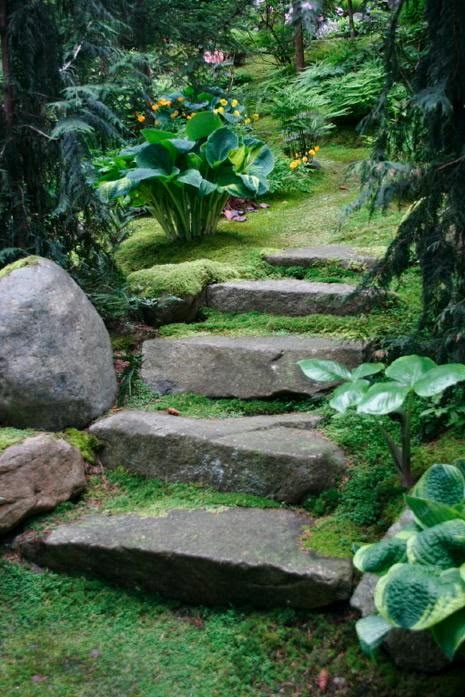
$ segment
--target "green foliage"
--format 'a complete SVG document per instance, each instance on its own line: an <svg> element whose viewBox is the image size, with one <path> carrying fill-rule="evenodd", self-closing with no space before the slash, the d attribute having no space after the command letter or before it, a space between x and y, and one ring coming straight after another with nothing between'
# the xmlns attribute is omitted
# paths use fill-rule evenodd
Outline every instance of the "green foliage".
<svg viewBox="0 0 465 697"><path fill-rule="evenodd" d="M401 434L401 444L396 444L388 432L383 430L394 463L406 487L413 483L411 468L411 433L412 399L414 395L424 398L436 397L452 386L465 380L465 364L447 364L439 366L430 358L413 355L399 358L385 369L383 364L363 364L351 371L344 366L334 361L313 359L299 361L298 365L310 380L327 383L342 382L343 384L336 388L329 405L341 414L355 407L358 413L375 416L393 415L400 422ZM371 384L366 378L383 372L390 381Z"/></svg>
<svg viewBox="0 0 465 697"><path fill-rule="evenodd" d="M238 136L231 128L221 126L221 118L211 111L197 112L187 124L184 137L168 132L148 128L143 130L145 140L143 144L122 151L119 155L103 159L100 164L99 188L102 195L108 201L126 198L136 205L144 205L159 222L169 239L192 240L215 232L225 204L230 195L247 197L263 195L268 189L266 177L273 169L273 155L266 145L255 138Z"/></svg>
<svg viewBox="0 0 465 697"><path fill-rule="evenodd" d="M0 453L2 452L12 445L16 444L29 437L36 435L36 431L24 429L19 429L11 427L0 427Z"/></svg>
<svg viewBox="0 0 465 697"><path fill-rule="evenodd" d="M179 297L198 296L209 284L226 281L239 276L233 267L206 259L197 259L196 261L171 264L158 265L132 273L128 277L128 282L133 291L147 298L154 298L167 294Z"/></svg>
<svg viewBox="0 0 465 697"><path fill-rule="evenodd" d="M378 621L379 632L372 632L375 620L366 618L358 622L357 631L364 648L373 651L393 626L414 631L432 629L433 636L447 657L452 659L465 640L465 483L463 464L451 465L436 464L426 471L406 500L414 515L415 523L403 529L393 537L371 545L361 547L354 556L354 565L360 570L381 576L375 591L375 602L377 610L385 621L383 631L381 621Z"/></svg>
<svg viewBox="0 0 465 697"><path fill-rule="evenodd" d="M91 464L95 464L97 455L101 448L101 444L96 437L91 435L90 433L73 428L69 428L64 431L63 435L66 440L80 451L82 456L85 461Z"/></svg>

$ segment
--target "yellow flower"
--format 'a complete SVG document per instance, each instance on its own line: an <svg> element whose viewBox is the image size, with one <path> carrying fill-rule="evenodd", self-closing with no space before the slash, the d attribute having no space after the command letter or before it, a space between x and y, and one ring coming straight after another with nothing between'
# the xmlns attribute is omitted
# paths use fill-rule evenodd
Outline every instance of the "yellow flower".
<svg viewBox="0 0 465 697"><path fill-rule="evenodd" d="M225 113L225 110L223 106L220 107L214 111L216 111L216 113L223 114Z"/></svg>
<svg viewBox="0 0 465 697"><path fill-rule="evenodd" d="M294 170L300 166L301 162L301 160L299 159L295 159L290 163L289 168L292 170Z"/></svg>
<svg viewBox="0 0 465 697"><path fill-rule="evenodd" d="M235 117L239 117L241 116L241 112L237 110L236 109L233 113L233 114Z"/></svg>
<svg viewBox="0 0 465 697"><path fill-rule="evenodd" d="M186 116L187 120L193 119L192 118L192 114L188 114L190 115L187 115L187 118Z"/></svg>
<svg viewBox="0 0 465 697"><path fill-rule="evenodd" d="M228 105L228 100L227 100L223 98L222 100L221 98L219 102L222 107L224 107Z"/></svg>
<svg viewBox="0 0 465 697"><path fill-rule="evenodd" d="M302 160L304 163L308 162L308 157L306 156L305 155L302 159Z"/></svg>
<svg viewBox="0 0 465 697"><path fill-rule="evenodd" d="M313 157L314 157L316 153L314 149L310 149L312 150L309 150L309 155Z"/></svg>
<svg viewBox="0 0 465 697"><path fill-rule="evenodd" d="M151 108L154 112L159 110L159 105L157 104L152 104Z"/></svg>
<svg viewBox="0 0 465 697"><path fill-rule="evenodd" d="M183 96L179 96L178 98L177 96L177 101L181 103L185 101L185 97Z"/></svg>
<svg viewBox="0 0 465 697"><path fill-rule="evenodd" d="M161 107L170 107L172 104L171 100L165 98L161 98L160 100L159 98L158 105Z"/></svg>
<svg viewBox="0 0 465 697"><path fill-rule="evenodd" d="M175 119L179 114L179 111L175 111L171 113L170 117L171 119Z"/></svg>
<svg viewBox="0 0 465 697"><path fill-rule="evenodd" d="M141 114L138 114L137 116L137 120L139 123L143 123L147 120L146 119L145 115Z"/></svg>
<svg viewBox="0 0 465 697"><path fill-rule="evenodd" d="M255 121L259 120L260 117L258 113L254 113L253 116L253 120Z"/></svg>
<svg viewBox="0 0 465 697"><path fill-rule="evenodd" d="M246 125L250 125L251 124L251 120L250 118L246 118L244 121L245 126Z"/></svg>
<svg viewBox="0 0 465 697"><path fill-rule="evenodd" d="M315 146L314 151L315 149L315 151L317 154L320 150L320 146Z"/></svg>
<svg viewBox="0 0 465 697"><path fill-rule="evenodd" d="M234 108L238 106L239 105L239 101L237 99L233 99L231 102L231 106Z"/></svg>

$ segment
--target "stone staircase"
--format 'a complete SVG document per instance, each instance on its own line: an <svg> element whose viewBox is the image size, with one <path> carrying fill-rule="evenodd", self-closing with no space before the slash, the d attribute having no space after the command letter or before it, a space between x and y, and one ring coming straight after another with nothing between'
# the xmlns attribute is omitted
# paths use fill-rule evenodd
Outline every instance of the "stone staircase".
<svg viewBox="0 0 465 697"><path fill-rule="evenodd" d="M367 269L372 267L377 262L376 258L362 253L349 247L340 245L331 245L327 246L323 246L300 248L290 248L274 253L264 255L264 259L270 264L275 266L308 268L325 263L330 262L344 269Z"/></svg>
<svg viewBox="0 0 465 697"><path fill-rule="evenodd" d="M352 584L351 560L324 558L302 548L301 537L312 523L308 515L283 509L231 508L216 510L173 510L163 516L140 514L97 516L59 527L42 537L22 540L22 552L30 561L67 573L93 573L115 583L137 586L188 602L211 605L244 604L258 607L287 606L306 609L317 608L349 598ZM103 442L102 461L106 467L124 466L127 470L157 479L201 484L222 491L246 492L290 504L335 485L346 467L342 451L317 431L320 420L316 415L296 414L219 419L195 419L159 413L121 411L92 425L91 432ZM212 397L261 398L287 394L310 396L329 386L313 384L303 376L296 363L305 358L337 359L351 368L363 361L364 343L305 336L200 336L181 339L155 339L144 343L142 378L156 393L191 392ZM374 299L367 293L353 295L354 287L346 284L324 284L285 279L264 281L238 281L213 285L207 291L207 305L226 312L262 312L296 316L312 313L351 314L368 310ZM271 264L309 266L326 258L346 267L354 263L369 265L374 261L343 247L289 250L266 258Z"/></svg>

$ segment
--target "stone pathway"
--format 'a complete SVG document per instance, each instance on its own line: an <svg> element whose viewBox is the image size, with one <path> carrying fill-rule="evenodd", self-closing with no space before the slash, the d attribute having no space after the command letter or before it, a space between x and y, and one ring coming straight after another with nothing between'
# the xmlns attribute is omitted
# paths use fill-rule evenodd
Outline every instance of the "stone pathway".
<svg viewBox="0 0 465 697"><path fill-rule="evenodd" d="M352 368L363 361L364 344L360 342L351 342L318 337L272 335L260 337L252 336L231 337L225 336L196 336L183 339L157 339L146 341L143 348L142 380L157 393L191 392L212 397L235 397L243 399L268 397L285 394L310 395L327 388L325 384L312 382L305 377L296 362L306 358L315 358L337 360Z"/></svg>
<svg viewBox="0 0 465 697"><path fill-rule="evenodd" d="M352 584L351 560L321 558L301 548L300 538L310 520L306 516L285 510L267 510L238 508L222 510L172 510L166 516L156 517L130 515L94 516L73 524L60 526L42 540L25 540L21 546L22 552L30 561L66 573L93 573L112 582L132 587L136 586L190 603L225 606L231 603L259 607L287 606L306 609L318 608L349 598Z"/></svg>
<svg viewBox="0 0 465 697"><path fill-rule="evenodd" d="M211 285L206 290L206 306L225 312L261 312L269 314L292 316L305 316L311 314L349 315L369 311L375 300L374 294L367 290L354 294L356 286L343 283L333 283L311 282L294 279L273 279L269 280L240 280Z"/></svg>
<svg viewBox="0 0 465 697"><path fill-rule="evenodd" d="M321 246L301 248L289 248L272 254L264 255L264 259L270 264L276 266L309 268L319 264L323 264L328 261L336 263L340 268L349 269L363 269L370 268L376 263L377 259L352 248L341 245L329 245L325 246Z"/></svg>
<svg viewBox="0 0 465 697"><path fill-rule="evenodd" d="M112 468L123 466L129 471L164 480L197 483L222 491L234 491L266 497L289 503L298 503L310 494L316 494L334 485L344 469L345 461L341 450L314 429L322 419L314 415L296 414L219 419L200 419L177 417L162 413L149 413L138 411L122 411L91 426L91 432L105 444L101 456L104 466Z"/></svg>

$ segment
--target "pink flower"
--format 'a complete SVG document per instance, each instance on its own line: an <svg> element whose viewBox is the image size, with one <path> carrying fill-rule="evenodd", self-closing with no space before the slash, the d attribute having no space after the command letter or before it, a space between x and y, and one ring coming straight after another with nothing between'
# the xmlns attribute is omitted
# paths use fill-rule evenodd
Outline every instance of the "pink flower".
<svg viewBox="0 0 465 697"><path fill-rule="evenodd" d="M225 55L222 51L216 50L214 51L205 51L203 56L205 62L209 64L218 65L225 61Z"/></svg>

